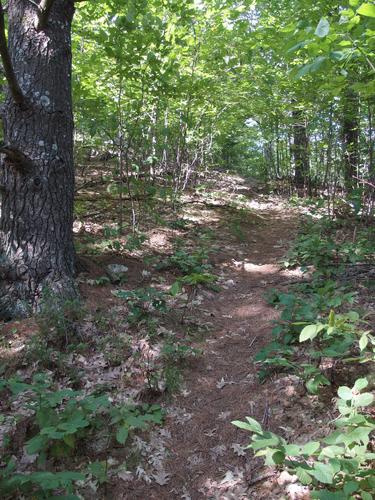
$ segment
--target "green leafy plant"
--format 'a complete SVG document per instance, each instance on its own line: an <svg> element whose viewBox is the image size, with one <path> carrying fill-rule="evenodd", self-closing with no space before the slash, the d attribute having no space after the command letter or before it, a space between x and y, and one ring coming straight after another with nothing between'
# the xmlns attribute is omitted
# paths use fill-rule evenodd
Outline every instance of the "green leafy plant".
<svg viewBox="0 0 375 500"><path fill-rule="evenodd" d="M39 464L44 464L48 456L59 457L71 455L77 447L78 443L99 430L106 429L110 439L112 429L117 429L116 438L120 444L124 444L131 430L145 429L147 423L161 423L163 414L159 406L154 405L150 407L145 405L139 407L134 405L114 406L106 395L85 395L80 391L69 389L54 390L51 381L46 374L40 373L34 376L31 385L17 379L2 380L0 386L2 390L9 389L15 398L22 393L26 408L33 411L34 416L34 435L26 441L26 449L29 454L39 454Z"/></svg>
<svg viewBox="0 0 375 500"><path fill-rule="evenodd" d="M340 241L337 235L340 228L338 223L334 221L317 221L311 218L307 218L304 222L303 230L298 237L288 254L287 258L284 262L285 267L290 267L301 266L302 271L307 271L312 265L314 272L314 276L333 277L342 271L345 264L354 264L360 262L365 262L372 258L374 254L374 247L366 232L361 229L354 242L349 240Z"/></svg>
<svg viewBox="0 0 375 500"><path fill-rule="evenodd" d="M164 344L162 351L162 357L163 365L162 376L165 382L166 390L170 393L176 392L181 387L182 380L181 365L189 359L194 358L200 355L201 351L188 345L182 344L177 342L169 341Z"/></svg>
<svg viewBox="0 0 375 500"><path fill-rule="evenodd" d="M140 406L133 406L129 405L125 406L112 408L110 412L111 420L111 424L117 428L116 435L117 441L121 444L125 444L129 436L130 431L138 429L140 430L144 430L151 424L155 424L159 425L163 423L164 413L159 405L151 405L145 404Z"/></svg>
<svg viewBox="0 0 375 500"><path fill-rule="evenodd" d="M43 471L37 472L32 472L27 474L15 472L16 465L13 460L9 460L5 468L0 468L0 493L3 498L15 498L15 495L26 495L30 498L40 499L59 498L68 498L71 500L77 500L81 497L74 495L74 483L85 479L85 475L81 473L72 471L54 472ZM56 497L56 491L65 495Z"/></svg>
<svg viewBox="0 0 375 500"><path fill-rule="evenodd" d="M217 280L217 276L209 273L192 273L177 279L172 285L170 289L170 293L173 297L178 294L182 291L184 285L191 287L195 290L199 285L206 286L213 289L217 291L219 289L213 285Z"/></svg>
<svg viewBox="0 0 375 500"><path fill-rule="evenodd" d="M359 352L358 361L362 362L375 360L374 353L375 339L370 330L365 330L358 328L358 322L367 323L363 320L360 320L359 314L355 311L350 311L344 314L336 314L332 309L326 322L319 321L313 324L307 324L302 330L299 337L301 343L308 341L317 344L318 349L315 348L315 355L337 358L342 358L347 357L353 353L353 348L357 348Z"/></svg>
<svg viewBox="0 0 375 500"><path fill-rule="evenodd" d="M105 276L100 276L100 277L93 279L88 279L87 282L89 285L94 286L104 286L110 283L111 282L109 277Z"/></svg>
<svg viewBox="0 0 375 500"><path fill-rule="evenodd" d="M259 423L250 417L246 417L246 421L232 421L233 425L252 433L251 441L248 447L254 451L256 456L263 456L266 464L286 467L291 473L296 474L300 482L312 488L312 497L323 500L352 499L354 494L360 495L363 500L370 500L375 493L375 480L371 466L371 462L375 459L375 453L369 452L370 435L375 429L375 422L372 417L360 414L360 410L372 404L374 397L370 392L362 392L368 385L367 380L363 378L357 380L352 388L344 386L339 388L337 405L340 415L335 422L336 430L320 441L309 442L303 445L293 444L288 444L285 439L269 431L264 431Z"/></svg>
<svg viewBox="0 0 375 500"><path fill-rule="evenodd" d="M177 248L173 255L163 260L157 265L157 269L161 270L166 269L177 269L185 275L194 274L204 274L211 269L211 265L207 263L208 257L207 250L203 248L199 249L192 253L190 253L183 249Z"/></svg>
<svg viewBox="0 0 375 500"><path fill-rule="evenodd" d="M110 249L119 252L132 252L141 249L144 242L148 239L147 235L137 232L135 232L127 237L126 242L120 239L116 239L114 238L106 240L106 246ZM118 229L110 228L105 234L113 236L119 234Z"/></svg>
<svg viewBox="0 0 375 500"><path fill-rule="evenodd" d="M153 314L157 311L162 313L167 311L166 297L164 293L152 287L147 288L137 288L139 289L129 291L125 290L118 290L111 292L116 296L124 300L128 303L130 311L129 316L130 323L136 324L142 320L149 320Z"/></svg>
<svg viewBox="0 0 375 500"><path fill-rule="evenodd" d="M56 391L52 389L52 383L44 373L34 375L31 385L15 379L10 379L5 383L15 397L23 392L27 402L27 407L35 412L35 423L38 430L36 434L26 442L26 448L29 454L39 453L39 462L45 462L47 455L59 457L69 455L76 448L77 442L80 438L84 437L88 429L96 425L99 412L110 407L110 402L106 396L90 396L82 397L82 392L69 389L64 389Z"/></svg>

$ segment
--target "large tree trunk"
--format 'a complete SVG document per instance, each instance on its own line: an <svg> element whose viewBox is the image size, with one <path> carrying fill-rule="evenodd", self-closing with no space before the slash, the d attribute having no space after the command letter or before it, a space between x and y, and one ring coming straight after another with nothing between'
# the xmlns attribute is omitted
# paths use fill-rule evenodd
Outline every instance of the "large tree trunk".
<svg viewBox="0 0 375 500"><path fill-rule="evenodd" d="M309 180L309 140L306 127L306 120L301 110L296 110L292 112L293 120L293 150L295 173L294 180L297 188L303 188L309 185Z"/></svg>
<svg viewBox="0 0 375 500"><path fill-rule="evenodd" d="M74 182L73 151L73 124L71 90L71 25L74 9L73 0L57 0L53 3L46 26L38 25L38 17L35 5L25 0L10 0L8 8L9 51L19 85L25 97L25 106L16 103L11 93L7 94L3 109L4 137L1 174L2 199L0 225L0 317L7 318L26 315L39 309L44 289L62 300L70 299L77 296L73 278L74 266L74 253L72 229Z"/></svg>

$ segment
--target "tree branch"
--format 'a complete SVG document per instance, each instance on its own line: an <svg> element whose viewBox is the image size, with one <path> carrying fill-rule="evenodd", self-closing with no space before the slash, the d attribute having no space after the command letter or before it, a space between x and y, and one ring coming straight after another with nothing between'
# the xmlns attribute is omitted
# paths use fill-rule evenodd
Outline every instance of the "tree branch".
<svg viewBox="0 0 375 500"><path fill-rule="evenodd" d="M39 17L37 28L38 31L45 29L47 25L51 9L54 3L54 0L41 0L39 4L39 8L38 19Z"/></svg>
<svg viewBox="0 0 375 500"><path fill-rule="evenodd" d="M29 173L33 170L33 165L31 159L27 156L21 151L17 148L11 145L0 144L0 153L5 154L7 158L12 164L19 172L24 174Z"/></svg>
<svg viewBox="0 0 375 500"><path fill-rule="evenodd" d="M4 12L2 4L0 0L0 54L2 62L4 69L5 76L12 96L14 100L22 109L26 108L25 98L19 85L14 71L8 48L5 31L5 27Z"/></svg>

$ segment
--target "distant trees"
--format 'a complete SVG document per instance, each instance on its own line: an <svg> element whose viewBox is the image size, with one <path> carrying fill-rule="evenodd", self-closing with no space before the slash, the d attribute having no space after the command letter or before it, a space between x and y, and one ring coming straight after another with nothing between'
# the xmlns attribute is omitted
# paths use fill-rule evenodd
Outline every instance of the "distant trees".
<svg viewBox="0 0 375 500"><path fill-rule="evenodd" d="M219 3L209 0L197 5L188 1L178 2L152 1L135 3L89 4L78 13L74 38L76 50L75 93L78 145L91 142L94 149L106 142L118 156L121 141L122 170L136 180L140 177L152 179L161 175L176 192L209 165L221 165L289 183L289 190L309 191L312 187L350 190L360 182L352 176L366 177L373 162L373 45L374 21L372 4L353 1L348 9L345 1L301 0L261 0L255 5L247 0ZM121 94L122 121L119 127L118 94L120 80L124 90ZM115 175L113 181L114 190L125 183ZM88 78L89 68L96 68L97 79ZM356 100L347 98L350 92L357 96Z"/></svg>

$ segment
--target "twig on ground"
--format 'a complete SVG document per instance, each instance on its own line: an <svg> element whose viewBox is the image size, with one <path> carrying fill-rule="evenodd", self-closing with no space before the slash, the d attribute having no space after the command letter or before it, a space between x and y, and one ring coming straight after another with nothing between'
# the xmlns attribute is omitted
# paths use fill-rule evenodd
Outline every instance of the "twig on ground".
<svg viewBox="0 0 375 500"><path fill-rule="evenodd" d="M252 340L250 343L249 348L250 350L251 348L258 338L257 334Z"/></svg>
<svg viewBox="0 0 375 500"><path fill-rule="evenodd" d="M265 473L256 477L252 480L248 482L248 485L251 486L257 484L257 483L265 480L275 476L277 474L276 471L272 471L272 472Z"/></svg>
<svg viewBox="0 0 375 500"><path fill-rule="evenodd" d="M269 421L270 415L270 410L268 402L268 400L266 400L266 403L263 415L262 422L263 427L266 429L268 428Z"/></svg>

